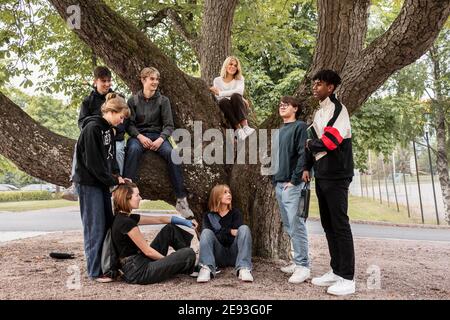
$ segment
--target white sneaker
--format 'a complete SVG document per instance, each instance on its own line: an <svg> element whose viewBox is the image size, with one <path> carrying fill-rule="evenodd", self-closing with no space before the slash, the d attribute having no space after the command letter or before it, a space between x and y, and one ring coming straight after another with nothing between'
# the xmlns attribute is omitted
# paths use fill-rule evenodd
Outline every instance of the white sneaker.
<svg viewBox="0 0 450 320"><path fill-rule="evenodd" d="M340 278L340 279L327 289L327 293L338 296L347 295L355 293L356 289L356 285L354 280L348 280L341 277Z"/></svg>
<svg viewBox="0 0 450 320"><path fill-rule="evenodd" d="M202 266L198 274L197 278L197 282L200 283L204 283L209 281L211 277L211 272L208 266Z"/></svg>
<svg viewBox="0 0 450 320"><path fill-rule="evenodd" d="M247 137L248 137L253 134L256 130L248 126L244 126L243 129Z"/></svg>
<svg viewBox="0 0 450 320"><path fill-rule="evenodd" d="M244 130L240 128L235 131L235 134L237 138L239 141L243 141L245 140L247 136Z"/></svg>
<svg viewBox="0 0 450 320"><path fill-rule="evenodd" d="M96 282L103 283L109 283L114 281L115 280L110 277L105 275L102 275L94 279Z"/></svg>
<svg viewBox="0 0 450 320"><path fill-rule="evenodd" d="M200 265L196 264L192 273L188 275L195 278L198 277L200 269L201 269Z"/></svg>
<svg viewBox="0 0 450 320"><path fill-rule="evenodd" d="M246 282L253 282L253 280L254 280L250 270L246 268L243 268L239 270L239 274L238 278L243 281Z"/></svg>
<svg viewBox="0 0 450 320"><path fill-rule="evenodd" d="M316 285L317 286L331 286L338 281L341 277L335 274L334 274L332 270L330 270L330 271L320 277L316 277L312 279L312 284Z"/></svg>
<svg viewBox="0 0 450 320"><path fill-rule="evenodd" d="M72 184L69 188L64 191L62 195L62 198L69 201L78 201L78 196L75 185L76 184Z"/></svg>
<svg viewBox="0 0 450 320"><path fill-rule="evenodd" d="M177 199L176 206L176 211L177 211L183 216L181 217L187 218L194 217L194 215L192 211L190 209L186 197L182 198Z"/></svg>
<svg viewBox="0 0 450 320"><path fill-rule="evenodd" d="M289 274L293 274L295 270L296 265L294 264L296 263L293 263L289 265L281 268L279 269L284 273Z"/></svg>
<svg viewBox="0 0 450 320"><path fill-rule="evenodd" d="M288 282L297 284L303 282L310 277L310 269L306 267L300 266L296 266L294 271L291 277L289 278Z"/></svg>

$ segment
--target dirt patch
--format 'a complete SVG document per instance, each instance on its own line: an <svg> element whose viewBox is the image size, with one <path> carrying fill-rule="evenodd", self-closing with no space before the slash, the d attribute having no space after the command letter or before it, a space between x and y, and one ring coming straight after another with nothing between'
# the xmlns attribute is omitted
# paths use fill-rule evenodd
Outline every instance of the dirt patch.
<svg viewBox="0 0 450 320"><path fill-rule="evenodd" d="M215 279L205 284L197 284L194 278L183 274L163 283L143 286L139 285L130 285L123 282L100 284L89 280L86 275L82 236L81 232L59 232L42 236L9 242L0 244L0 299L160 299L164 300L193 299L280 299L284 300L297 299L450 299L450 278L448 274L450 267L450 244L442 242L411 241L355 238L357 294L343 298L337 298L326 294L326 289L313 286L310 281L296 286L287 282L288 276L279 271L284 262L280 261L271 261L255 258L253 274L255 279L254 283L241 283L232 272L232 268L225 269ZM328 250L324 236L310 235L310 254L312 262L312 276L321 275L329 270ZM73 260L54 260L47 255L52 251L71 252L77 257ZM157 231L146 232L148 240L154 237ZM79 286L70 280L76 279L78 272L80 276ZM193 247L198 249L198 242L193 242Z"/></svg>

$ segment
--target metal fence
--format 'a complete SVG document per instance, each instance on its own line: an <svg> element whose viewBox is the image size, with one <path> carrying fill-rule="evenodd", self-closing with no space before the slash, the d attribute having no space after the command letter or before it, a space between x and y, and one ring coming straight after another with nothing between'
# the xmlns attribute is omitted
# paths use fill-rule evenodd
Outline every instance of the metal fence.
<svg viewBox="0 0 450 320"><path fill-rule="evenodd" d="M431 159L431 153L429 153L429 148L418 149L416 143L411 143L411 150L397 150L391 155L390 159L385 159L381 156L374 156L373 153L369 153L368 170L364 172L355 171L355 176L353 182L350 187L350 194L370 198L393 207L400 212L400 206L405 206L408 213L408 217L420 217L422 222L434 222L439 225L444 219L444 205L439 180L435 173ZM417 161L420 154L422 161ZM428 161L423 161L428 157Z"/></svg>

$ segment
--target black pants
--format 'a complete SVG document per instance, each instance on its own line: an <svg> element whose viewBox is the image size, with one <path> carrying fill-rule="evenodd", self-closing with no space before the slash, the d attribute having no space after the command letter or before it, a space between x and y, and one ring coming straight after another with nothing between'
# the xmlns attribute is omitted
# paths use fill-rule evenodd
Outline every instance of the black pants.
<svg viewBox="0 0 450 320"><path fill-rule="evenodd" d="M241 121L246 119L246 107L242 95L235 93L229 98L231 99L223 98L219 101L219 106L228 122L235 128Z"/></svg>
<svg viewBox="0 0 450 320"><path fill-rule="evenodd" d="M349 218L347 214L348 204L348 190L351 179L334 180L316 179L316 192L318 200L321 222L325 232L328 244L331 260L330 264L335 274L351 281L354 276L354 270L355 260L353 240L351 229L349 222Z"/></svg>
<svg viewBox="0 0 450 320"><path fill-rule="evenodd" d="M166 257L163 258L159 260L153 260L140 253L125 259L126 260L122 267L124 274L124 278L126 282L136 284L148 284L160 282L170 278L177 274L189 274L193 272L196 257L194 252L190 247L190 245L193 235L186 231L172 224L168 224L160 231L153 241L150 246ZM169 246L177 251L167 256Z"/></svg>

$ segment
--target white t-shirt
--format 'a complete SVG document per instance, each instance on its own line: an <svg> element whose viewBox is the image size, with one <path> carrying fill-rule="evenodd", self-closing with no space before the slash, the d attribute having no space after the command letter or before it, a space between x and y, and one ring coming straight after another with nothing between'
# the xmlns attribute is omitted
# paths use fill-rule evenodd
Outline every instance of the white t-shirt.
<svg viewBox="0 0 450 320"><path fill-rule="evenodd" d="M226 98L230 99L231 95L235 93L242 95L244 94L244 77L240 80L234 79L228 83L224 82L223 78L219 76L215 78L213 82L213 86L219 89L219 95L216 97L219 99Z"/></svg>

